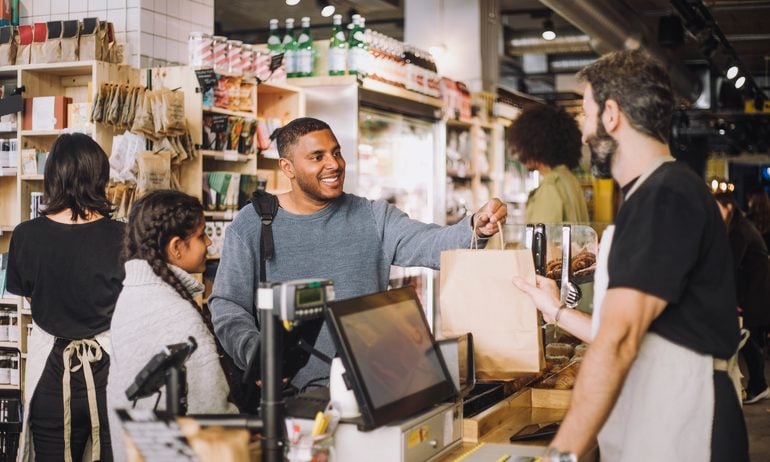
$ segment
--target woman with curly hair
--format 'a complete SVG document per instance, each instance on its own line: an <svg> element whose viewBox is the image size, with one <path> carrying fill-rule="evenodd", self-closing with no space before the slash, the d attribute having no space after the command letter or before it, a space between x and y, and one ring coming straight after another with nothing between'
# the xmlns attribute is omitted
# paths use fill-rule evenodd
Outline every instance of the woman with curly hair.
<svg viewBox="0 0 770 462"><path fill-rule="evenodd" d="M229 387L221 367L214 338L206 326L193 297L203 291L203 285L190 273L202 273L205 267L206 249L212 243L204 231L203 207L197 199L181 192L168 190L157 190L149 193L136 202L131 211L123 250L126 276L116 306L111 326L113 350L108 393L114 455L116 460L125 460L125 452L120 425L115 409L133 407L153 410L156 401L155 397L140 399L131 404L126 397L126 389L133 383L136 376L154 355L162 351L166 345L186 342L189 336L195 337L197 348L186 363L188 412L194 414L236 412L236 408L227 402ZM158 409L165 409L165 400L160 400Z"/></svg>
<svg viewBox="0 0 770 462"><path fill-rule="evenodd" d="M525 222L530 223L587 223L589 219L587 207L580 184L570 170L577 167L581 156L581 133L575 120L561 108L553 106L539 105L527 108L514 122L509 132L509 140L519 159L530 171L538 171L541 177L539 186L530 193L525 210Z"/></svg>

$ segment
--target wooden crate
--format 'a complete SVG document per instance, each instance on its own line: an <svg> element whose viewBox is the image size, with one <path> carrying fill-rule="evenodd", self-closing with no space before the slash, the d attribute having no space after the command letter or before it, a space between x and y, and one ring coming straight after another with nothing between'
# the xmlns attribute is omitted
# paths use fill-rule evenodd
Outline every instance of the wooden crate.
<svg viewBox="0 0 770 462"><path fill-rule="evenodd" d="M572 390L561 390L526 388L483 412L471 418L463 419L463 439L467 442L485 442L508 443L510 436L519 431L526 426L537 423L546 423L561 420L565 414L571 399Z"/></svg>

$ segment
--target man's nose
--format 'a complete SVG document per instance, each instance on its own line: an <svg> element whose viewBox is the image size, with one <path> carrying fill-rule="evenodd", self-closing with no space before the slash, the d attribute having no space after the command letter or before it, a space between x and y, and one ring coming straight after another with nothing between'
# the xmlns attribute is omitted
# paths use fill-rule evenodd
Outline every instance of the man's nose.
<svg viewBox="0 0 770 462"><path fill-rule="evenodd" d="M340 165L340 158L336 156L332 155L327 155L329 156L325 156L325 159L324 168L332 170L335 170L339 169Z"/></svg>

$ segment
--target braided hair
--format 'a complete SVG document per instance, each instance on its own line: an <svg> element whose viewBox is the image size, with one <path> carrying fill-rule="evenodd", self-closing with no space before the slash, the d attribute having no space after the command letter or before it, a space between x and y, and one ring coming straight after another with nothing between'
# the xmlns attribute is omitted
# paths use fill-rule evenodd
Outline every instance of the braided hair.
<svg viewBox="0 0 770 462"><path fill-rule="evenodd" d="M124 260L139 259L146 260L150 265L154 273L176 290L179 295L198 308L191 295L167 264L166 246L173 237L179 237L185 240L191 237L194 232L204 219L202 206L198 199L181 192L172 190L156 190L145 195L135 203L131 210L123 245L122 256Z"/></svg>

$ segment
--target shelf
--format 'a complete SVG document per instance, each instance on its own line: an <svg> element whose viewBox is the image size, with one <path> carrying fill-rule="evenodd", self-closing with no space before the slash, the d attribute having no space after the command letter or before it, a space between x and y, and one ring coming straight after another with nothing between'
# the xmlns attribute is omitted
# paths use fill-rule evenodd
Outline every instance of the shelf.
<svg viewBox="0 0 770 462"><path fill-rule="evenodd" d="M21 299L19 298L0 298L0 304L5 305L18 305L18 304Z"/></svg>
<svg viewBox="0 0 770 462"><path fill-rule="evenodd" d="M0 390L18 390L20 389L20 385L13 385L7 384L4 384L0 385Z"/></svg>
<svg viewBox="0 0 770 462"><path fill-rule="evenodd" d="M470 122L461 120L453 119L447 119L446 122L447 127L452 128L466 129L470 129L471 128L473 124Z"/></svg>
<svg viewBox="0 0 770 462"><path fill-rule="evenodd" d="M257 89L258 93L266 94L289 93L298 93L302 91L299 87L284 83L266 81L259 83Z"/></svg>
<svg viewBox="0 0 770 462"><path fill-rule="evenodd" d="M441 109L443 109L444 104L442 99L436 98L400 88L389 84L369 79L364 79L362 88L376 92L390 95L435 107Z"/></svg>
<svg viewBox="0 0 770 462"><path fill-rule="evenodd" d="M32 71L40 73L51 74L62 76L81 75L91 73L96 62L97 61L76 61L74 62L46 63L36 64L28 64L19 66L20 69L24 71Z"/></svg>
<svg viewBox="0 0 770 462"><path fill-rule="evenodd" d="M202 109L205 112L241 117L252 120L256 120L256 115L252 113L232 110L221 108L214 106L203 106Z"/></svg>
<svg viewBox="0 0 770 462"><path fill-rule="evenodd" d="M21 130L21 136L30 137L55 137L67 133L82 133L92 137L92 132L80 129L66 128L65 129L45 130Z"/></svg>
<svg viewBox="0 0 770 462"><path fill-rule="evenodd" d="M0 341L0 348L13 349L19 350L20 347L19 342L15 341Z"/></svg>
<svg viewBox="0 0 770 462"><path fill-rule="evenodd" d="M361 83L361 88L374 92L390 95L432 106L438 108L443 108L443 101L438 98L428 96L388 84L371 79L365 78ZM357 76L353 75L345 76L326 76L295 78L289 79L289 84L301 87L332 86L339 86L352 85L358 82Z"/></svg>
<svg viewBox="0 0 770 462"><path fill-rule="evenodd" d="M22 180L39 181L43 181L44 179L44 175L40 174L34 174L32 175L22 175L21 178Z"/></svg>
<svg viewBox="0 0 770 462"><path fill-rule="evenodd" d="M224 151L204 150L200 150L201 155L206 158L210 158L216 160L238 162L246 162L255 158L255 155L247 155L241 154L236 151Z"/></svg>
<svg viewBox="0 0 770 462"><path fill-rule="evenodd" d="M26 309L22 308L20 311L20 314L24 315L28 315L31 316L32 314L31 310L30 309Z"/></svg>
<svg viewBox="0 0 770 462"><path fill-rule="evenodd" d="M229 210L225 211L204 211L205 218L216 220L230 220L234 219L238 212L234 210Z"/></svg>
<svg viewBox="0 0 770 462"><path fill-rule="evenodd" d="M14 168L0 168L0 177L14 177L18 174L18 169Z"/></svg>

